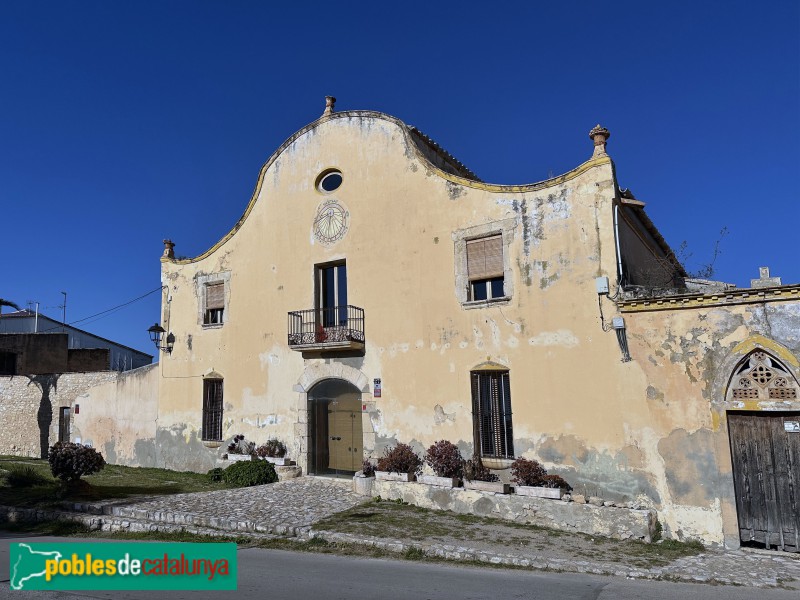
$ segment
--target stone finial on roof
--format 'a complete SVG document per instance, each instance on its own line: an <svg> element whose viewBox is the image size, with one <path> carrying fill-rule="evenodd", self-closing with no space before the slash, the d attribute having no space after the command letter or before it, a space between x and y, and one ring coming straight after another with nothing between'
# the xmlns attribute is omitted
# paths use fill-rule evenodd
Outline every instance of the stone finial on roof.
<svg viewBox="0 0 800 600"><path fill-rule="evenodd" d="M773 287L783 285L780 277L771 276L769 267L759 267L759 279L751 279L751 288L760 288Z"/></svg>
<svg viewBox="0 0 800 600"><path fill-rule="evenodd" d="M174 250L175 243L168 239L163 240L164 248L163 258L175 259Z"/></svg>
<svg viewBox="0 0 800 600"><path fill-rule="evenodd" d="M336 98L332 96L326 96L326 105L322 117L325 117L330 115L334 112L334 108L336 100Z"/></svg>
<svg viewBox="0 0 800 600"><path fill-rule="evenodd" d="M599 124L590 130L589 135L590 139L592 139L594 143L594 149L593 156L606 154L606 145L607 141L610 137L610 131Z"/></svg>

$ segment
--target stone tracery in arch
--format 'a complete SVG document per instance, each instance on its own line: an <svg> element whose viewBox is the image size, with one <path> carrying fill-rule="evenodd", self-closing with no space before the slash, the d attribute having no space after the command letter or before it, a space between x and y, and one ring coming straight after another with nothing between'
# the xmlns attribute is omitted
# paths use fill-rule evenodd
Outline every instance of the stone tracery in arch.
<svg viewBox="0 0 800 600"><path fill-rule="evenodd" d="M728 398L735 400L794 400L800 397L798 393L798 383L787 367L779 360L762 349L757 349L746 356L735 368L729 386Z"/></svg>

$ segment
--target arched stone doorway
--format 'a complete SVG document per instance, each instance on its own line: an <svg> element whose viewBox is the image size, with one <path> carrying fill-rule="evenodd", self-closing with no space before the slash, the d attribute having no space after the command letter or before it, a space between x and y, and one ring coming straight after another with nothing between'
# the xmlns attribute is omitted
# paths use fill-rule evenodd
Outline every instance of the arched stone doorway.
<svg viewBox="0 0 800 600"><path fill-rule="evenodd" d="M308 472L315 475L350 476L361 467L364 455L363 442L361 391L351 383L343 379L334 378L323 380L315 384L307 393L308 409L309 441Z"/></svg>
<svg viewBox="0 0 800 600"><path fill-rule="evenodd" d="M800 386L790 366L762 347L757 347L740 360L732 372L725 397L729 409L727 415L740 543L768 549L772 548L792 552L800 552L800 514L797 509L800 504L800 491L797 484L800 479Z"/></svg>

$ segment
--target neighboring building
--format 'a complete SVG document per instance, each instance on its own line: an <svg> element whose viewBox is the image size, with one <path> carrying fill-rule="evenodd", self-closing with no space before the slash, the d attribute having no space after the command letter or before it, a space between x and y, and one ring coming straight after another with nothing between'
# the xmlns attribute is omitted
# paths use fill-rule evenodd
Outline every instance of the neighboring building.
<svg viewBox="0 0 800 600"><path fill-rule="evenodd" d="M0 334L29 334L38 336L59 333L67 334L67 346L68 350L86 349L108 349L107 361L104 367L96 369L80 369L84 370L108 370L125 371L148 365L152 363L153 356L114 342L72 326L59 322L41 314L37 314L27 309L0 315ZM69 371L43 371L41 367L34 367L35 371L21 371L26 373L65 372ZM32 338L30 343L39 346L46 345L44 341ZM0 371L4 360L12 360L7 355L5 359L0 355Z"/></svg>
<svg viewBox="0 0 800 600"><path fill-rule="evenodd" d="M0 334L0 375L38 375L42 374L105 371L109 370L109 350L105 348L93 348L85 349L68 347L68 333L20 334Z"/></svg>
<svg viewBox="0 0 800 600"><path fill-rule="evenodd" d="M131 429L139 439L114 442L120 462L202 470L213 467L227 440L239 432L258 443L278 436L307 474L350 474L400 440L421 449L442 438L456 443L466 456L475 452L505 480L514 457L536 458L583 493L650 506L657 510L667 536L735 546L742 540L798 551L799 429L800 286L768 283L741 290L720 282L690 280L636 198L620 187L606 147L609 132L598 126L590 132L595 148L590 159L564 175L529 185L488 185L417 130L388 115L367 111L333 112L332 100L321 118L292 135L265 164L243 216L223 239L195 259L176 259L171 241L164 241L162 326L174 335L174 345L149 374L158 417ZM99 444L110 433L87 418L80 425L83 437Z"/></svg>
<svg viewBox="0 0 800 600"><path fill-rule="evenodd" d="M95 420L94 426L106 431L106 437L124 429L125 416L133 413L146 420L148 407L141 404L154 405L154 401L135 387L135 395L118 404L116 399L120 392L109 394L107 390L124 390L139 379L144 369L129 373L120 373L153 362L151 356L29 311L22 311L0 315L0 431L0 453L46 458L49 447L55 442L75 439L80 433L72 427L80 412L80 403L90 390L105 392L105 397L98 401L112 414ZM102 447L108 460L114 462L113 446ZM104 383L110 383L110 388L96 387Z"/></svg>

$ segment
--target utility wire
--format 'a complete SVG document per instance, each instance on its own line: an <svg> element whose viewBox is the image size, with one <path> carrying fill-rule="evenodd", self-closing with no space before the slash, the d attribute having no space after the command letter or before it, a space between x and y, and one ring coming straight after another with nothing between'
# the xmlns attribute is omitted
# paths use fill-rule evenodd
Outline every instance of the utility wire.
<svg viewBox="0 0 800 600"><path fill-rule="evenodd" d="M163 289L160 285L159 287L152 290L138 297L113 307L78 320L72 321L66 324L71 326L92 319L92 322L106 315L129 305L157 292ZM65 324L59 324L59 325L40 331L41 333L57 329L58 329Z"/></svg>

